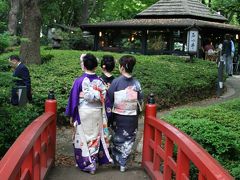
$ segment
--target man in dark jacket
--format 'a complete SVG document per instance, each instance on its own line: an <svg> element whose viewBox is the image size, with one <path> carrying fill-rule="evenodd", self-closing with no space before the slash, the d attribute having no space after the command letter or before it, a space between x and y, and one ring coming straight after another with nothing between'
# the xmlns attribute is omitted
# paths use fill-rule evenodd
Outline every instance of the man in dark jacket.
<svg viewBox="0 0 240 180"><path fill-rule="evenodd" d="M19 103L20 95L21 97L20 92L18 87L21 86L26 86L27 98L30 103L32 101L31 86L31 81L29 71L27 67L21 62L19 56L15 55L11 55L9 58L9 61L13 69L14 69L13 76L19 78L18 80L15 80L15 85L17 86L13 88L12 91L11 103L14 105L18 105Z"/></svg>

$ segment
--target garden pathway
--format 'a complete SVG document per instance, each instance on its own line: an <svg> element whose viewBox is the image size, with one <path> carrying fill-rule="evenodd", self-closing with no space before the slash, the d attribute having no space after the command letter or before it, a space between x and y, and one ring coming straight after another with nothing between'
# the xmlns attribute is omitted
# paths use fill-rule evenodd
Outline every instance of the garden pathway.
<svg viewBox="0 0 240 180"><path fill-rule="evenodd" d="M103 180L107 179L112 180L110 179L119 180L130 180L134 179L143 180L150 179L146 173L141 169L141 156L142 146L143 124L144 122L142 117L139 122L139 131L137 136L137 140L136 147L133 154L132 158L128 166L128 170L124 173L119 172L119 169L114 167L111 165L99 167L95 175L91 175L87 173L82 172L77 168L75 168L71 138L72 134L70 127L58 127L57 132L57 144L56 161L56 165L50 172L46 180L65 180L69 179L73 180L82 179L90 179ZM238 97L240 97L240 75L236 76L228 77L225 84L227 90L221 97L208 99L198 102L189 103L189 104L172 108L167 110L161 111L157 113L157 117L161 118L162 116L171 111L179 108L195 106L205 106L218 103Z"/></svg>
<svg viewBox="0 0 240 180"><path fill-rule="evenodd" d="M204 107L210 105L219 103L232 99L239 97L240 97L240 75L234 75L228 78L227 79L224 85L226 87L226 91L223 94L223 95L218 98L218 97L211 98L196 102L189 103L185 105L177 106L163 111L159 111L156 116L160 118L164 115L170 112L171 111L181 108L190 107L194 106L195 107Z"/></svg>

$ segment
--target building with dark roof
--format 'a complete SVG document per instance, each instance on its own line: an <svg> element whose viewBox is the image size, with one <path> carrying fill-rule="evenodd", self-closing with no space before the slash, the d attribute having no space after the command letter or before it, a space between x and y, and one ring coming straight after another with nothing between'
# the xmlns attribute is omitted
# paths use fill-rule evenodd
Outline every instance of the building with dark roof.
<svg viewBox="0 0 240 180"><path fill-rule="evenodd" d="M146 54L186 54L187 29L193 25L199 28L200 36L199 35L200 41L199 48L204 45L205 41L211 39L212 43L215 45L221 42L225 34L228 33L232 35L234 41L240 41L236 38L240 33L240 27L228 24L226 18L218 13L209 9L208 7L197 0L161 0L138 14L132 19L118 21L104 22L92 24L82 24L80 28L84 31L87 31L94 35L94 50L102 50L124 52L130 52Z"/></svg>

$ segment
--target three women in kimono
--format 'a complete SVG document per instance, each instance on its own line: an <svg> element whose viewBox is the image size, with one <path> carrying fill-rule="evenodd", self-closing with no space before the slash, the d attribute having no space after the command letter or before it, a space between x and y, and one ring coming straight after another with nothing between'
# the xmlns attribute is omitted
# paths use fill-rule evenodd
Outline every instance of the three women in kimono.
<svg viewBox="0 0 240 180"><path fill-rule="evenodd" d="M105 109L113 109L113 119L116 123L116 127L114 129L114 135L112 139L113 146L112 151L112 156L116 164L120 165L120 171L125 171L126 164L132 149L136 136L138 121L138 105L142 98L140 83L131 76L136 61L133 56L123 56L119 61L119 70L122 75L114 80L108 90L108 102L105 101L106 93L106 87L101 79L95 73L98 63L96 57L91 54L81 55L81 65L84 70L83 75L76 79L71 90L68 103L65 114L71 117L75 130L73 141L74 141L74 152L77 165L81 170L94 174L96 170L97 164L113 163L113 161L109 154L109 139L110 137L107 125L107 118Z"/></svg>

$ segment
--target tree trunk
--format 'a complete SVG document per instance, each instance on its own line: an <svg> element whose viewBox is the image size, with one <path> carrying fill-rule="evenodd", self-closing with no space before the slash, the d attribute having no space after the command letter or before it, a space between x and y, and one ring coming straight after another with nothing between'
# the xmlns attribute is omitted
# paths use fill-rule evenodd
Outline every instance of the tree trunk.
<svg viewBox="0 0 240 180"><path fill-rule="evenodd" d="M212 4L211 0L209 0L208 5L210 8Z"/></svg>
<svg viewBox="0 0 240 180"><path fill-rule="evenodd" d="M89 6L89 4L88 0L83 0L82 8L82 12L81 23L87 23L89 16L88 10Z"/></svg>
<svg viewBox="0 0 240 180"><path fill-rule="evenodd" d="M9 19L8 26L8 30L11 36L12 35L16 35L17 29L18 18L17 17L19 10L19 6L20 4L19 0L10 0L11 8L9 12Z"/></svg>
<svg viewBox="0 0 240 180"><path fill-rule="evenodd" d="M95 9L96 5L96 0L83 0L82 3L82 12L81 17L80 24L85 23L87 23L89 19L89 18Z"/></svg>
<svg viewBox="0 0 240 180"><path fill-rule="evenodd" d="M41 15L38 3L39 3L40 0L21 0L22 10L22 38L21 42L20 55L23 60L26 64L41 64L40 51L40 37L41 19Z"/></svg>

